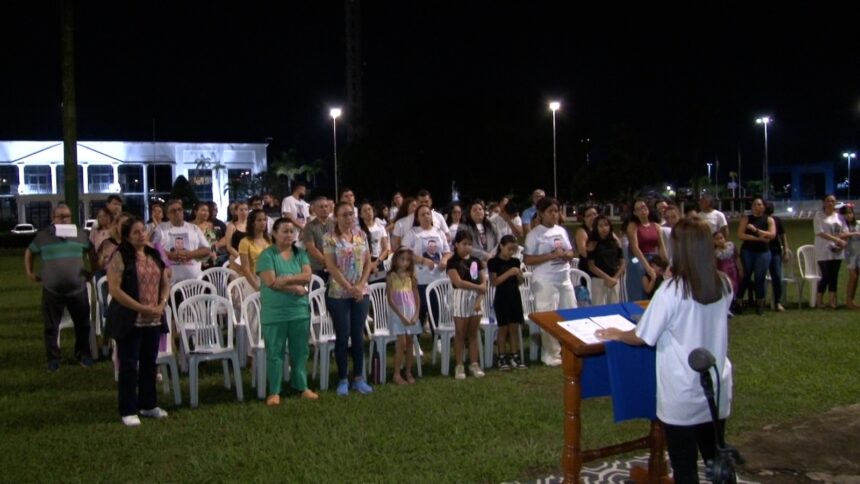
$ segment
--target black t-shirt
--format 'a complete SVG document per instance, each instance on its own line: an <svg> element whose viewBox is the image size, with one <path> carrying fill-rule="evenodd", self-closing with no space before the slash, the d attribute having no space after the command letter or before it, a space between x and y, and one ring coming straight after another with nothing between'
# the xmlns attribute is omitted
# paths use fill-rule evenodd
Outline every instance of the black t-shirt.
<svg viewBox="0 0 860 484"><path fill-rule="evenodd" d="M595 249L588 252L588 260L593 261L596 267L612 278L618 270L621 258L623 257L623 252L617 241L613 238L598 240Z"/></svg>
<svg viewBox="0 0 860 484"><path fill-rule="evenodd" d="M488 261L487 265L489 273L495 273L497 278L512 268L521 268L521 261L517 258L512 258L505 260L497 256ZM519 297L518 281L516 277L510 277L501 284L496 287L496 297L502 296L512 298Z"/></svg>
<svg viewBox="0 0 860 484"><path fill-rule="evenodd" d="M470 255L466 259L460 258L456 253L447 261L447 271L456 270L461 280L476 284L480 284L480 273L484 268L483 263Z"/></svg>
<svg viewBox="0 0 860 484"><path fill-rule="evenodd" d="M743 241L741 249L759 253L768 251L769 247L769 242L751 241ZM748 224L751 224L758 229L764 232L768 230L768 215L757 216L750 214L748 217ZM756 235L756 231L747 229L744 232L749 235Z"/></svg>
<svg viewBox="0 0 860 484"><path fill-rule="evenodd" d="M770 241L769 246L772 253L780 254L781 257L782 251L781 236L784 236L785 230L780 218L775 216L770 216L774 221L776 232L777 237L776 237Z"/></svg>

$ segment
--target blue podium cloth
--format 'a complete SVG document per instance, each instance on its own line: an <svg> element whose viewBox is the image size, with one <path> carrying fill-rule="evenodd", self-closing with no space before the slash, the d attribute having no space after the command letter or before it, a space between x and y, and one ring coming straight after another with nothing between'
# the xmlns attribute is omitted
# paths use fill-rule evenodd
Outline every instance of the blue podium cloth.
<svg viewBox="0 0 860 484"><path fill-rule="evenodd" d="M604 345L606 350L605 354L584 357L581 379L582 385L582 399L611 395L615 422L632 419L641 418L652 420L656 419L656 385L655 348L646 346L632 346L617 342L608 342ZM627 303L558 310L559 316L564 320L580 319L595 316L619 314L631 320L637 319L644 311L639 305Z"/></svg>

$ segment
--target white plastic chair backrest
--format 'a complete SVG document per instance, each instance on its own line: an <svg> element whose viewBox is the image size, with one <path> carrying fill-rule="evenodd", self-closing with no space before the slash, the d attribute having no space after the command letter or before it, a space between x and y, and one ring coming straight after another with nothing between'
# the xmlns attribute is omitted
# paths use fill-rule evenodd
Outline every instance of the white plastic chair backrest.
<svg viewBox="0 0 860 484"><path fill-rule="evenodd" d="M215 286L218 295L222 297L229 298L228 290L228 286L231 281L239 276L236 272L229 268L217 267L213 267L206 270L202 273L201 279L211 283Z"/></svg>
<svg viewBox="0 0 860 484"><path fill-rule="evenodd" d="M393 253L392 251L383 261L383 270L386 272L390 271L393 258Z"/></svg>
<svg viewBox="0 0 860 484"><path fill-rule="evenodd" d="M242 301L241 310L241 319L244 323L246 334L250 343L251 347L262 347L261 322L260 318L261 314L261 303L260 299L261 295L258 291L250 294Z"/></svg>
<svg viewBox="0 0 860 484"><path fill-rule="evenodd" d="M191 297L204 294L216 295L217 291L214 285L209 282L198 279L191 279L178 282L172 285L170 291L170 302L171 308L174 312L174 317L178 317L178 312L179 306L177 302L177 294L181 295L181 300L183 301Z"/></svg>
<svg viewBox="0 0 860 484"><path fill-rule="evenodd" d="M487 284L487 290L485 294L484 306L483 310L484 314L488 318L495 319L495 316L493 303L495 296L496 291L496 287L491 284L488 279Z"/></svg>
<svg viewBox="0 0 860 484"><path fill-rule="evenodd" d="M239 276L228 284L227 290L228 298L231 302L236 312L237 319L239 319L238 323L242 324L244 321L241 316L242 306L245 299L250 295L256 292L254 289L244 276Z"/></svg>
<svg viewBox="0 0 860 484"><path fill-rule="evenodd" d="M187 298L179 306L177 323L181 332L183 348L187 353L191 352L190 343L194 342L194 351L202 351L233 348L233 333L235 322L235 317L230 303L226 298L213 294L202 294ZM220 321L225 314L227 318L225 328L221 327ZM226 329L227 333L226 340L221 333Z"/></svg>
<svg viewBox="0 0 860 484"><path fill-rule="evenodd" d="M104 308L106 307L106 303L105 299L108 294L107 289L107 276L102 276L97 280L96 285L96 299L99 305Z"/></svg>
<svg viewBox="0 0 860 484"><path fill-rule="evenodd" d="M166 308L165 313L166 322L169 329L170 333L161 336L165 336L166 343L163 352L159 347L158 358L171 355L173 354L173 350L171 342L171 336L174 330L173 319L172 311Z"/></svg>
<svg viewBox="0 0 860 484"><path fill-rule="evenodd" d="M521 299L523 308L525 314L536 312L535 300L531 289L532 273L528 272L523 272L524 279L524 283L519 286Z"/></svg>
<svg viewBox="0 0 860 484"><path fill-rule="evenodd" d="M819 270L816 261L813 245L803 245L797 249L798 267L802 278L811 278L820 277Z"/></svg>
<svg viewBox="0 0 860 484"><path fill-rule="evenodd" d="M590 298L592 294L591 287L591 278L583 271L579 269L570 269L570 276L571 282L574 287L584 285L588 291Z"/></svg>
<svg viewBox="0 0 860 484"><path fill-rule="evenodd" d="M330 341L335 339L335 334L332 321L328 313L325 302L325 294L326 288L322 287L311 292L309 297L310 301L311 317L311 328L310 335L313 343Z"/></svg>
<svg viewBox="0 0 860 484"><path fill-rule="evenodd" d="M429 284L426 289L426 300L430 303L434 294L438 303L438 313L434 314L432 310L428 310L428 314L431 325L435 328L454 329L453 308L453 288L449 279L445 278L434 281Z"/></svg>
<svg viewBox="0 0 860 484"><path fill-rule="evenodd" d="M372 312L372 319L368 318L367 329L371 336L389 335L390 333L388 322L387 300L386 283L380 282L368 286L369 292L369 296Z"/></svg>
<svg viewBox="0 0 860 484"><path fill-rule="evenodd" d="M571 269L578 269L580 259L578 257L574 257L570 262L570 265Z"/></svg>
<svg viewBox="0 0 860 484"><path fill-rule="evenodd" d="M325 287L325 281L319 276L315 274L311 274L310 291L312 292L318 289Z"/></svg>

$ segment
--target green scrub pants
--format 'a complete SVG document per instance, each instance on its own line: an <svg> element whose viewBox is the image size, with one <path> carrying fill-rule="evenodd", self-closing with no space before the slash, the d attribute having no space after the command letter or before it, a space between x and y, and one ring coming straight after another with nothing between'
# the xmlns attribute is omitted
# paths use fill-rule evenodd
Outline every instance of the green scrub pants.
<svg viewBox="0 0 860 484"><path fill-rule="evenodd" d="M283 378L284 347L287 342L290 362L290 386L297 391L302 392L307 389L307 378L306 365L309 353L309 318L301 318L284 321L278 321L262 325L262 336L265 343L268 387L268 395L279 395Z"/></svg>

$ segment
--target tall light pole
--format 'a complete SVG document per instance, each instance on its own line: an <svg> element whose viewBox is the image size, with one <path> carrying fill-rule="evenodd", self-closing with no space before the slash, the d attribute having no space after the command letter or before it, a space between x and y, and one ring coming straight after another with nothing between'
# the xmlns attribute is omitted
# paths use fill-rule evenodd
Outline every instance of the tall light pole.
<svg viewBox="0 0 860 484"><path fill-rule="evenodd" d="M560 102L556 101L549 102L549 108L552 113L553 137L553 198L557 199L557 161L556 138L556 112L560 107Z"/></svg>
<svg viewBox="0 0 860 484"><path fill-rule="evenodd" d="M847 181L847 194L846 198L850 201L851 197L850 193L851 181L851 160L857 156L854 152L844 152L843 157L847 159L848 166Z"/></svg>
<svg viewBox="0 0 860 484"><path fill-rule="evenodd" d="M711 169L713 164L709 162L707 162L706 164L707 166L708 178L708 182L710 185L711 181Z"/></svg>
<svg viewBox="0 0 860 484"><path fill-rule="evenodd" d="M342 110L339 108L331 108L329 113L332 119L333 127L333 144L334 166L334 196L337 201L338 198L338 176L337 153L337 145L336 122L337 118L342 114Z"/></svg>
<svg viewBox="0 0 860 484"><path fill-rule="evenodd" d="M756 119L756 124L762 125L764 129L764 148L763 171L762 179L763 183L763 191L762 196L766 201L768 198L769 185L768 170L768 150L767 127L772 121L772 118L767 116L763 116Z"/></svg>

